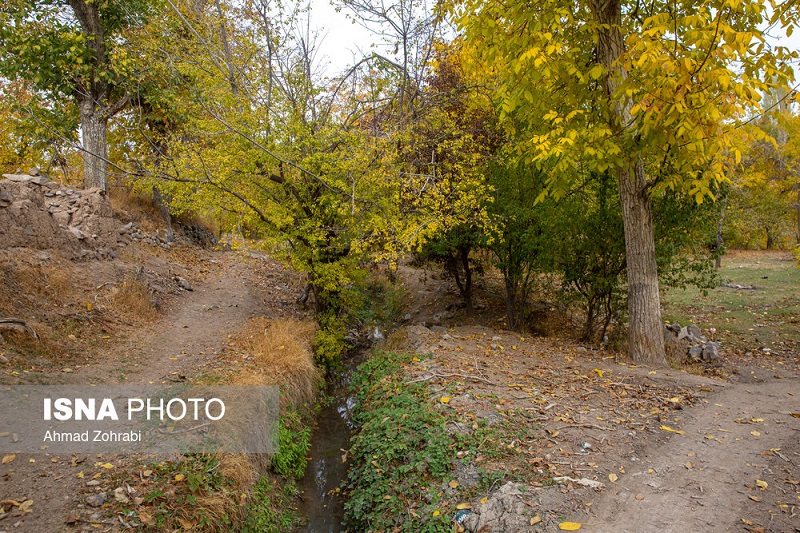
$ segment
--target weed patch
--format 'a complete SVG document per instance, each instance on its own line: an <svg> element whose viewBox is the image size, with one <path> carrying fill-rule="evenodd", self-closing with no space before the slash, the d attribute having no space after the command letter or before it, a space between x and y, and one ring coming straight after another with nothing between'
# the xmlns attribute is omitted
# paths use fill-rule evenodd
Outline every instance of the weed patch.
<svg viewBox="0 0 800 533"><path fill-rule="evenodd" d="M347 487L349 499L345 505L347 526L354 530L450 531L450 522L439 505L443 495L437 488L446 484L455 460L454 439L445 429L447 418L427 404L430 400L424 384L405 384L402 379L402 367L411 360L410 354L376 353L371 359L360 366L353 383L357 393L357 413L355 419L359 432L352 438L350 451L354 458L349 474Z"/></svg>

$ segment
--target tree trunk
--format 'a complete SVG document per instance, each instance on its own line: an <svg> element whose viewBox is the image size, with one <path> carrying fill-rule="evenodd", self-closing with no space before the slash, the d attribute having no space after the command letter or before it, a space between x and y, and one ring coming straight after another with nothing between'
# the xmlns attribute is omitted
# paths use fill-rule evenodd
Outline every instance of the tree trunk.
<svg viewBox="0 0 800 533"><path fill-rule="evenodd" d="M636 363L657 366L667 366L664 342L663 325L661 320L659 287L655 254L653 213L651 203L644 186L645 182L643 163L639 158L634 167L633 177L628 170L619 169L620 193L625 234L629 316L628 345L629 354Z"/></svg>
<svg viewBox="0 0 800 533"><path fill-rule="evenodd" d="M84 185L86 189L94 187L106 190L107 184L108 157L106 136L107 130L107 119L102 110L98 108L92 98L83 98L80 103L80 113L83 147L84 171Z"/></svg>
<svg viewBox="0 0 800 533"><path fill-rule="evenodd" d="M717 225L715 257L715 269L721 269L724 242L723 237L723 231L724 223L728 200L728 194L726 191L724 198L723 198Z"/></svg>
<svg viewBox="0 0 800 533"><path fill-rule="evenodd" d="M660 366L667 366L661 319L659 291L655 251L652 206L648 194L643 162L640 155L631 155L629 165L624 163L617 170L625 234L629 313L629 354L635 363ZM630 111L633 104L628 98L618 98L616 94L618 80L627 78L627 73L623 65L616 62L624 52L624 40L621 30L622 13L620 0L590 0L590 7L597 22L601 24L598 31L597 58L609 70L604 79L604 86L612 108L610 126L617 138L624 138L625 127L633 122Z"/></svg>

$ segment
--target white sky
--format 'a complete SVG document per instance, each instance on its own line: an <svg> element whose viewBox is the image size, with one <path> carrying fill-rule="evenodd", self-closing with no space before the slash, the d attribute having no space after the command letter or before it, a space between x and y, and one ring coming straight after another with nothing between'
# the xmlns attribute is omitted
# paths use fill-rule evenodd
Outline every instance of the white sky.
<svg viewBox="0 0 800 533"><path fill-rule="evenodd" d="M330 0L309 0L311 7L311 28L317 27L320 31L321 47L319 56L320 66L325 68L326 74L333 75L344 70L366 55L371 52L371 46L377 39L374 35L360 25L347 18L345 9L339 12L331 5Z"/></svg>

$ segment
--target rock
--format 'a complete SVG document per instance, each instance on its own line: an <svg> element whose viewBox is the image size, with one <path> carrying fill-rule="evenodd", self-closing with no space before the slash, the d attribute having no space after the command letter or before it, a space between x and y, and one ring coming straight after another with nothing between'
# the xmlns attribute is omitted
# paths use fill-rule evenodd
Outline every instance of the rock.
<svg viewBox="0 0 800 533"><path fill-rule="evenodd" d="M86 486L90 486L90 487L94 486L98 486L100 485L100 481L96 479L92 479L94 480L91 480L86 483Z"/></svg>
<svg viewBox="0 0 800 533"><path fill-rule="evenodd" d="M700 328L696 325L694 324L690 324L687 328L688 334L695 338L699 340L702 336L702 332Z"/></svg>
<svg viewBox="0 0 800 533"><path fill-rule="evenodd" d="M16 182L20 182L25 183L30 182L31 176L20 174L2 174L3 178Z"/></svg>
<svg viewBox="0 0 800 533"><path fill-rule="evenodd" d="M13 202L13 197L9 192L5 191L0 191L0 208L3 208L8 206L12 204Z"/></svg>
<svg viewBox="0 0 800 533"><path fill-rule="evenodd" d="M471 531L488 531L517 532L530 531L530 520L531 516L530 507L524 502L534 499L535 489L518 483L508 482L497 491L491 495L486 503L473 508L473 514L466 517L463 523L464 527Z"/></svg>
<svg viewBox="0 0 800 533"><path fill-rule="evenodd" d="M688 354L691 359L699 359L703 353L703 348L699 345L694 345L690 347L689 352Z"/></svg>
<svg viewBox="0 0 800 533"><path fill-rule="evenodd" d="M702 351L702 359L707 362L715 360L719 358L719 347L717 342L711 342L706 343Z"/></svg>
<svg viewBox="0 0 800 533"><path fill-rule="evenodd" d="M74 226L69 226L68 229L69 232L78 239L81 240L85 239L85 235L83 233L78 227Z"/></svg>
<svg viewBox="0 0 800 533"><path fill-rule="evenodd" d="M119 234L122 235L128 234L133 231L135 227L135 222L131 222L119 228L118 231Z"/></svg>
<svg viewBox="0 0 800 533"><path fill-rule="evenodd" d="M1 353L0 356L0 363L8 363L9 361L9 359L3 355Z"/></svg>
<svg viewBox="0 0 800 533"><path fill-rule="evenodd" d="M33 167L28 171L28 175L36 177L41 176L41 173L39 168Z"/></svg>
<svg viewBox="0 0 800 533"><path fill-rule="evenodd" d="M687 327L681 327L678 334L677 339L680 340L684 339L689 337L689 335Z"/></svg>
<svg viewBox="0 0 800 533"><path fill-rule="evenodd" d="M43 186L47 184L49 182L49 178L48 178L44 176L31 177L30 182L39 186Z"/></svg>
<svg viewBox="0 0 800 533"><path fill-rule="evenodd" d="M406 321L406 322L411 320L412 318L412 314L410 313L408 313L404 315L403 320Z"/></svg>
<svg viewBox="0 0 800 533"><path fill-rule="evenodd" d="M193 291L193 288L191 284L185 279L178 276L176 276L175 279L179 287L185 290L189 291Z"/></svg>
<svg viewBox="0 0 800 533"><path fill-rule="evenodd" d="M106 494L103 492L97 494L91 495L86 497L86 502L89 506L94 507L101 507L106 501Z"/></svg>

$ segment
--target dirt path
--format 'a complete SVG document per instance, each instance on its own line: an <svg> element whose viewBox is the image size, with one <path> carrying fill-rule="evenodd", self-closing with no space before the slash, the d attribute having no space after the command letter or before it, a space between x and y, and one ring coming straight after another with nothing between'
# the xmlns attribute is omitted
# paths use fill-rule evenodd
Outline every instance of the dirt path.
<svg viewBox="0 0 800 533"><path fill-rule="evenodd" d="M264 293L258 290L249 266L235 253L227 253L216 257L214 271L205 281L197 283L178 300L167 314L156 323L137 331L103 360L99 354L97 363L75 372L75 383L107 383L153 384L182 379L221 351L229 335L233 333L247 320L264 310Z"/></svg>
<svg viewBox="0 0 800 533"><path fill-rule="evenodd" d="M72 374L58 376L74 384L155 383L178 380L190 375L224 348L229 336L254 314L270 312L270 307L288 305L295 289L283 276L281 267L261 257L241 257L234 253L214 254L215 267L205 281L192 280L193 289L174 301L165 315L155 323L137 331L117 348L106 352L99 349L91 355L91 363L76 369ZM104 473L94 463L113 462L118 458L113 456L19 455L0 470L0 498L18 501L34 500L30 513L20 517L8 512L0 521L0 533L76 531L76 527L65 526L65 519L76 510L86 514L83 491L96 473ZM267 271L266 277L275 277L266 283L256 275L254 267ZM78 522L77 530L92 530L93 524Z"/></svg>
<svg viewBox="0 0 800 533"><path fill-rule="evenodd" d="M661 441L649 444L622 465L626 472L617 483L607 483L607 489L592 504L594 517L587 519L587 530L606 532L671 531L741 531L747 526L752 531L796 531L800 526L800 502L795 493L797 480L800 476L800 420L790 415L800 410L800 380L782 379L765 383L733 385L710 397L706 407L695 410L693 417L681 426L682 434L674 434ZM756 480L767 482L764 491L756 485Z"/></svg>

